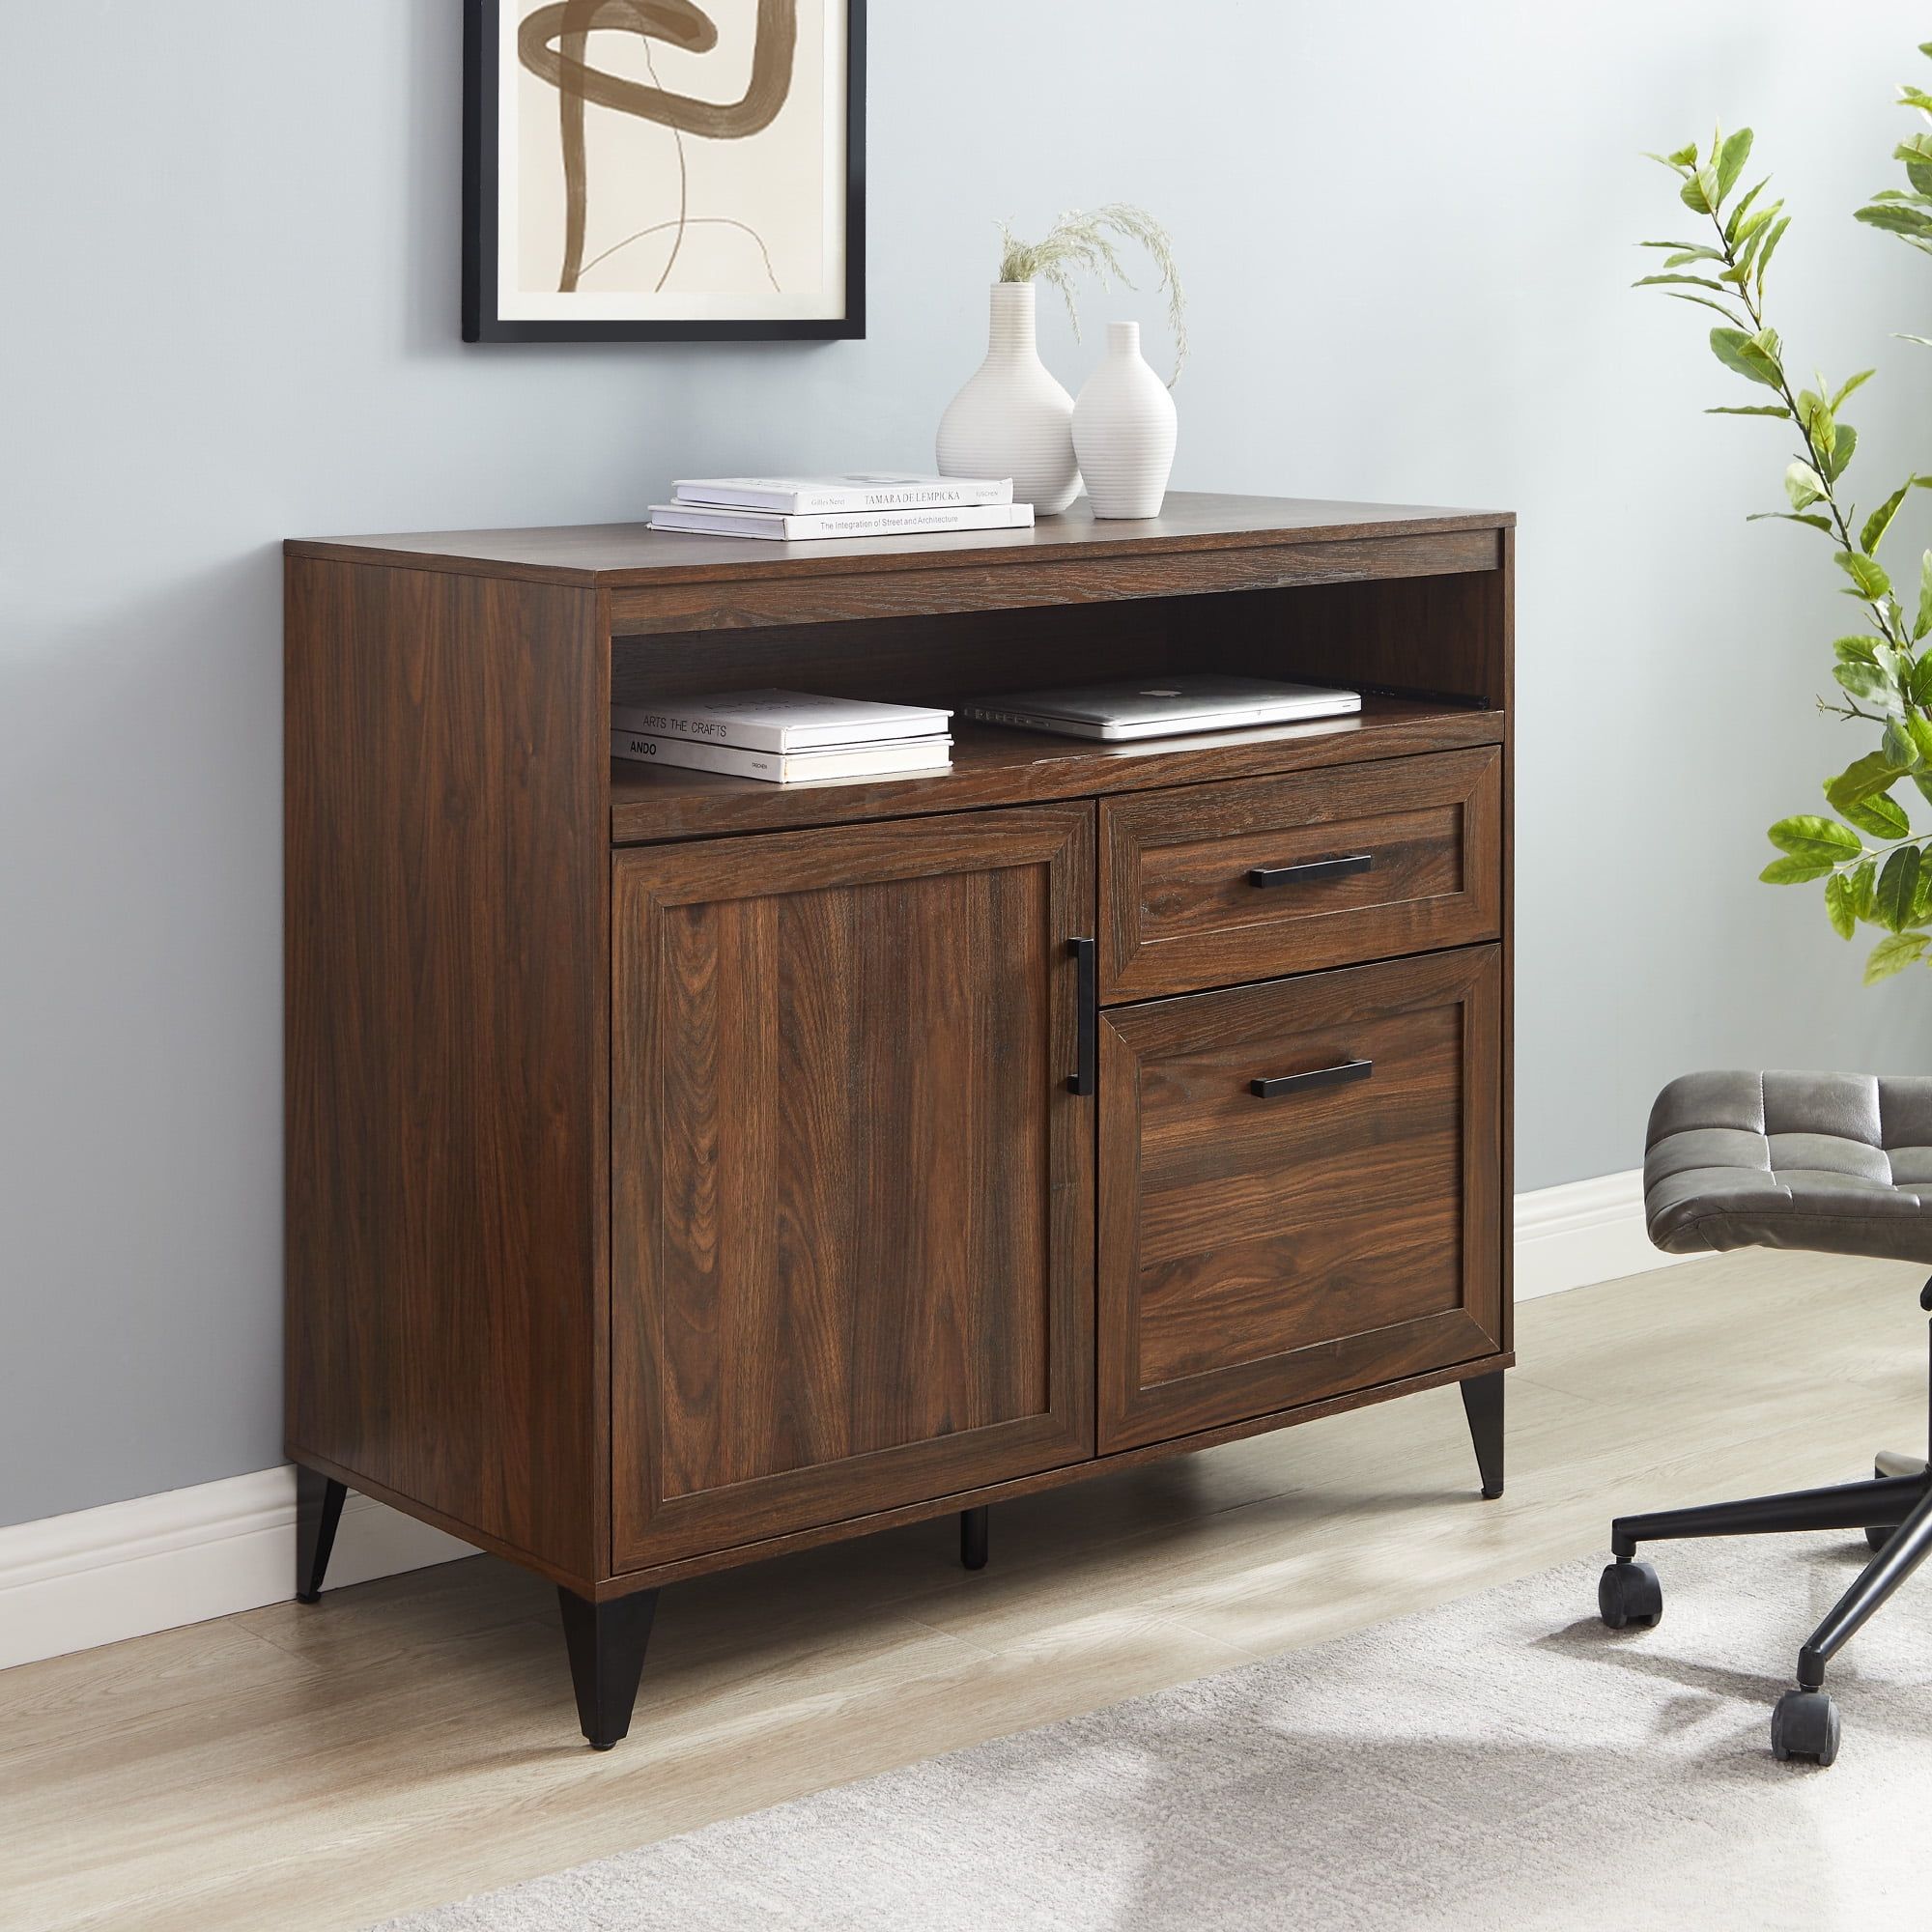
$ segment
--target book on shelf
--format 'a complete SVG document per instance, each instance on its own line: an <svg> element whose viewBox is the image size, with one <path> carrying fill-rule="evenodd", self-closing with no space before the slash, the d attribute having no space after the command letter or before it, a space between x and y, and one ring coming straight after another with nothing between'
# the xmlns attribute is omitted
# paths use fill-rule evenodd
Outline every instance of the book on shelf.
<svg viewBox="0 0 1932 1932"><path fill-rule="evenodd" d="M678 503L650 506L649 526L655 530L787 541L864 538L905 534L1029 528L1035 524L1032 505L1005 503L839 513L802 514Z"/></svg>
<svg viewBox="0 0 1932 1932"><path fill-rule="evenodd" d="M748 779L786 784L937 773L950 769L951 736L932 736L787 753L612 729L611 755L624 760L719 773Z"/></svg>
<svg viewBox="0 0 1932 1932"><path fill-rule="evenodd" d="M952 715L949 710L810 694L774 687L694 695L644 705L611 705L612 730L662 738L678 738L746 750L793 753L913 738L945 738Z"/></svg>
<svg viewBox="0 0 1932 1932"><path fill-rule="evenodd" d="M809 477L742 477L676 480L672 488L680 505L720 505L808 515L942 507L964 507L1011 503L1011 479L974 479L888 472L857 472L848 474Z"/></svg>

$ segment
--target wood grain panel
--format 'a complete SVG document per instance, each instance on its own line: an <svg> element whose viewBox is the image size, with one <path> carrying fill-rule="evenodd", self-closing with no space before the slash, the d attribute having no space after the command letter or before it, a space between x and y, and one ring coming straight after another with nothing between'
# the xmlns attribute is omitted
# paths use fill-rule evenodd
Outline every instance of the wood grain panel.
<svg viewBox="0 0 1932 1932"><path fill-rule="evenodd" d="M1501 753L1489 749L1359 765L1340 773L1180 789L1105 801L1101 810L1102 997L1109 1001L1201 989L1492 938L1499 930ZM1353 855L1371 859L1368 870L1264 887L1251 882L1250 871Z"/></svg>
<svg viewBox="0 0 1932 1932"><path fill-rule="evenodd" d="M1200 547L1186 551L1096 544L1061 551L1035 546L986 546L977 538L972 552L942 562L931 546L892 574L873 568L788 576L770 569L736 579L672 580L667 575L611 588L612 624L620 633L638 635L897 616L912 611L939 613L1272 589L1277 587L1495 570L1499 554L1495 529L1437 529L1420 534Z"/></svg>
<svg viewBox="0 0 1932 1932"><path fill-rule="evenodd" d="M1074 1057L1073 966L1065 942L1092 929L1092 808L1063 807L618 854L614 864L615 1556L620 1570L901 1503L923 1493L1024 1474L1092 1453L1092 1103L1065 1091Z"/></svg>
<svg viewBox="0 0 1932 1932"><path fill-rule="evenodd" d="M1225 668L1262 676L1291 674L1310 681L1371 686L1389 691L1459 696L1495 709L1509 708L1510 652L1498 611L1515 531L1499 531L1501 568L1479 571L1395 578L1378 582L1308 584L1288 595L1238 592L1219 602L1226 630Z"/></svg>
<svg viewBox="0 0 1932 1932"><path fill-rule="evenodd" d="M705 631L615 637L612 641L612 701L642 705L724 688L778 687L892 701L948 705L976 693L1157 674L1177 656L1223 648L1223 599L1205 606L1188 599L1161 598L1121 603L773 626L734 633Z"/></svg>
<svg viewBox="0 0 1932 1932"><path fill-rule="evenodd" d="M654 532L642 524L469 530L291 541L290 554L515 579L532 579L614 588L663 584L901 572L910 558L970 567L984 558L1024 562L1084 555L1123 557L1248 548L1271 536L1299 543L1499 530L1514 525L1512 513L1170 491L1159 518L1128 521L1095 520L1084 501L1028 530L785 543Z"/></svg>
<svg viewBox="0 0 1932 1932"><path fill-rule="evenodd" d="M1103 1453L1495 1352L1501 1325L1497 948L1488 946L1113 1010L1102 1018L1099 1444ZM1369 1079L1260 1099L1249 1082L1371 1060Z"/></svg>
<svg viewBox="0 0 1932 1932"><path fill-rule="evenodd" d="M608 1074L606 656L595 594L580 590L297 559L289 563L286 634L287 1451L417 1507L568 1581L606 1575L599 1465L604 1447Z"/></svg>
<svg viewBox="0 0 1932 1932"><path fill-rule="evenodd" d="M612 843L623 844L1034 803L1339 765L1501 742L1510 727L1501 713L1372 696L1359 717L1113 746L955 721L952 770L933 777L785 786L708 773L614 760L611 772Z"/></svg>

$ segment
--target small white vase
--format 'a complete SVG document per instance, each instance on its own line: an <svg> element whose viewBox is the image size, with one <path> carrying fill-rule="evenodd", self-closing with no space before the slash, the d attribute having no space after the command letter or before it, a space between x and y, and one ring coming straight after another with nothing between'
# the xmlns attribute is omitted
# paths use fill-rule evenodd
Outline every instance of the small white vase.
<svg viewBox="0 0 1932 1932"><path fill-rule="evenodd" d="M1119 321L1108 326L1108 355L1083 388L1071 417L1074 446L1094 517L1104 519L1149 519L1159 514L1173 464L1178 435L1177 412L1170 392L1141 355L1139 324Z"/></svg>
<svg viewBox="0 0 1932 1932"><path fill-rule="evenodd" d="M1071 436L1072 399L1042 364L1037 351L1035 284L1002 282L991 288L989 351L983 363L947 408L937 435L937 467L943 475L1012 480L1014 501L1031 503L1038 516L1064 510L1078 491L1080 481Z"/></svg>

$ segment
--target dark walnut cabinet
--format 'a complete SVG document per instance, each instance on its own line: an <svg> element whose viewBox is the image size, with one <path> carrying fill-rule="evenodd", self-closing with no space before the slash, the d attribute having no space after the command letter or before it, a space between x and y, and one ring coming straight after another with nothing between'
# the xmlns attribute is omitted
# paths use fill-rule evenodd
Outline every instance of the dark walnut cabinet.
<svg viewBox="0 0 1932 1932"><path fill-rule="evenodd" d="M987 1507L1031 1491L1452 1380L1463 1384L1486 1492L1501 1488L1501 1371L1509 1365L1511 519L1501 515L1178 495L1148 524L1048 518L1029 532L789 546L656 535L633 526L291 542L287 566L287 1451L301 1471L301 1596L319 1592L345 1486L359 1489L555 1581L584 1733L609 1747L628 1726L658 1589L684 1577L955 1511L969 1566L985 1561ZM941 776L791 788L609 760L609 704L750 684L941 703L1003 688L1192 668L1347 682L1367 693L1359 718L1116 746L957 724L953 769Z"/></svg>

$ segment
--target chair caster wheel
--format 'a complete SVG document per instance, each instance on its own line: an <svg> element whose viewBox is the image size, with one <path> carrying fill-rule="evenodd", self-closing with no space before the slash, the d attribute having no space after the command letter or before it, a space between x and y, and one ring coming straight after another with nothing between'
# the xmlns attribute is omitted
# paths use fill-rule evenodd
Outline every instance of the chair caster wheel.
<svg viewBox="0 0 1932 1932"><path fill-rule="evenodd" d="M1661 1584L1654 1567L1645 1562L1618 1561L1605 1569L1599 1584L1599 1608L1604 1624L1614 1630L1631 1626L1655 1627L1661 1619L1662 1607Z"/></svg>
<svg viewBox="0 0 1932 1932"><path fill-rule="evenodd" d="M1813 1759L1822 1769L1833 1764L1840 1742L1840 1719L1833 1699L1822 1691L1796 1690L1784 1693L1774 1710L1770 1735L1774 1757L1780 1761L1798 1758Z"/></svg>

